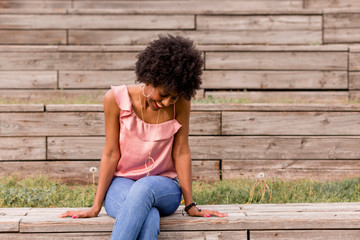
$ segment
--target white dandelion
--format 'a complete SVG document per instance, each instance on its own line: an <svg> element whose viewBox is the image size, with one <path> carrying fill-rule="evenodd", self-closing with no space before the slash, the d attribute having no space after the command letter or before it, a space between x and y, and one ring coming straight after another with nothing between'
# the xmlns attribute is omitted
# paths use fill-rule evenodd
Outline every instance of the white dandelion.
<svg viewBox="0 0 360 240"><path fill-rule="evenodd" d="M264 172L259 172L257 176L257 178L261 179L265 177L265 176Z"/></svg>

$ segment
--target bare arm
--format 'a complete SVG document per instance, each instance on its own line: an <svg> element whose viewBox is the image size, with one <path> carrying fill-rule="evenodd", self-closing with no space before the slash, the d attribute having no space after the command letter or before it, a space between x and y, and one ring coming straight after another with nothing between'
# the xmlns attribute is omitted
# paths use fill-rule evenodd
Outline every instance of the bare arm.
<svg viewBox="0 0 360 240"><path fill-rule="evenodd" d="M83 211L68 211L58 216L61 217L71 217L75 218L84 217L93 217L97 216L101 209L102 205L105 195L113 177L114 172L116 171L117 163L120 158L119 137L119 115L120 111L118 106L113 95L112 91L108 91L105 96L104 101L105 125L106 144L103 150L101 159L97 190L93 206L89 210Z"/></svg>
<svg viewBox="0 0 360 240"><path fill-rule="evenodd" d="M175 136L173 151L173 157L175 164L175 166L186 206L193 202L192 193L192 171L191 156L189 144L188 140L189 128L190 106L190 102L184 99L180 99L176 104L176 118L182 126ZM221 217L227 216L227 214L222 213L215 211L205 210L203 209L200 213L194 206L187 212L191 216L195 216L210 217L210 215Z"/></svg>

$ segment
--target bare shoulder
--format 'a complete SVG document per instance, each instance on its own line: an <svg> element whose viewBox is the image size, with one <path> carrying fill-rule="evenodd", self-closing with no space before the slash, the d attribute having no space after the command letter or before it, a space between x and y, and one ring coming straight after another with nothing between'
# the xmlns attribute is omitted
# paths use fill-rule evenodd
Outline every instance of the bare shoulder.
<svg viewBox="0 0 360 240"><path fill-rule="evenodd" d="M175 106L176 112L176 116L180 115L189 114L190 110L190 108L191 102L185 99L185 98L181 98L174 104L176 104Z"/></svg>
<svg viewBox="0 0 360 240"><path fill-rule="evenodd" d="M115 96L112 90L111 89L107 91L104 97L104 111L106 112L110 111L112 112L114 111L115 113L120 111L120 110L116 102Z"/></svg>

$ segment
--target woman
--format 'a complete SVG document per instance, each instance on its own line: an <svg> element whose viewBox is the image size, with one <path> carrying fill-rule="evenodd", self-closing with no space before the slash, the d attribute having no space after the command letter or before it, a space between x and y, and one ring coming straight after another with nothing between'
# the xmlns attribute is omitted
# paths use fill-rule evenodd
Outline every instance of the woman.
<svg viewBox="0 0 360 240"><path fill-rule="evenodd" d="M105 124L106 143L102 154L98 184L94 205L87 211L70 211L63 213L58 217L70 217L77 218L97 216L104 200L106 212L112 217L116 218L112 234L112 239L158 239L160 217L172 214L179 206L182 193L185 201L185 211L191 216L211 217L209 215L223 217L228 215L213 211L198 209L192 198L191 155L188 140L190 108L190 101L200 86L203 63L200 52L196 50L191 41L178 36L163 36L149 44L145 50L139 54L136 69L137 80L141 85L125 86L116 86L106 93L104 100Z"/></svg>

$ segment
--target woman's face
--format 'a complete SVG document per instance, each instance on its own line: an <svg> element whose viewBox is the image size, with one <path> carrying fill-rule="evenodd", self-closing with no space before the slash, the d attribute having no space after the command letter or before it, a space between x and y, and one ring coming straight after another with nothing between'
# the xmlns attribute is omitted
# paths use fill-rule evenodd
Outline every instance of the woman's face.
<svg viewBox="0 0 360 240"><path fill-rule="evenodd" d="M173 104L178 100L178 96L177 93L171 92L170 92L166 90L160 86L156 87L155 87L153 92L150 96L146 98L148 103L152 110L157 111L164 107L167 107ZM154 87L150 84L145 87L145 95L151 94L150 93L153 88Z"/></svg>

